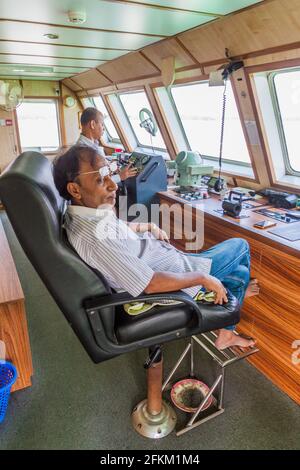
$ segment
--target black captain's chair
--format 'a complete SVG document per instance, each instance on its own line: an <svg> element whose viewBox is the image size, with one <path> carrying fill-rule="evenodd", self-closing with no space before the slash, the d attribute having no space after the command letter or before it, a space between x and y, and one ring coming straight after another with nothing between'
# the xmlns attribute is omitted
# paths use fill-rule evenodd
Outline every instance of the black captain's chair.
<svg viewBox="0 0 300 470"><path fill-rule="evenodd" d="M204 305L197 303L189 296L182 291L162 294L144 295L134 298L126 293L117 294L112 292L102 275L88 266L69 245L62 227L62 214L65 204L55 188L52 173L52 164L42 155L36 152L24 152L5 171L0 178L0 197L16 234L23 249L92 360L96 363L104 361L124 353L146 347L152 347L170 341L235 324L239 321L239 306L236 298L229 294L229 302L225 305ZM175 299L183 304L155 308L137 316L130 316L124 312L122 305L133 300L155 301L159 299Z"/></svg>

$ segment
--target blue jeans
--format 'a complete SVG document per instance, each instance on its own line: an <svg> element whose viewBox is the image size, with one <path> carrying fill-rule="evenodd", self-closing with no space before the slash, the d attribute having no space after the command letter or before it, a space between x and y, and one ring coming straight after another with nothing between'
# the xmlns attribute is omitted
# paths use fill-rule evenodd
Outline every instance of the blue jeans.
<svg viewBox="0 0 300 470"><path fill-rule="evenodd" d="M246 240L239 238L231 238L207 250L195 255L198 256L212 259L212 264L210 274L220 280L232 293L239 301L242 306L247 287L250 279L250 251L248 243ZM229 327L226 329L234 329L234 327Z"/></svg>

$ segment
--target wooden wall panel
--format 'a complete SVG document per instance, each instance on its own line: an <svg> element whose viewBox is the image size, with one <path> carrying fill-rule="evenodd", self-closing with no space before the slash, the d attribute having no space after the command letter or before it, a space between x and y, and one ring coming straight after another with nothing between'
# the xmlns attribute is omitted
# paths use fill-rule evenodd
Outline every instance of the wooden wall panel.
<svg viewBox="0 0 300 470"><path fill-rule="evenodd" d="M158 69L154 66L145 58L139 53L131 53L109 62L98 67L101 72L113 82L120 82L126 80L134 79L140 77L152 75L159 75ZM78 77L76 76L76 82Z"/></svg>
<svg viewBox="0 0 300 470"><path fill-rule="evenodd" d="M207 62L217 59L225 58L225 46L229 49L230 55L235 56L260 50L261 51L267 48L279 46L299 41L300 15L300 5L298 0L276 0L267 4L261 3L256 7L190 31L183 33L178 36L180 40L200 63Z"/></svg>
<svg viewBox="0 0 300 470"><path fill-rule="evenodd" d="M7 240L1 221L0 222L0 323L0 340L4 342L5 348L5 358L10 361L16 366L18 373L18 378L12 389L14 391L31 385L31 377L33 373L31 355L26 316L24 305L24 296Z"/></svg>
<svg viewBox="0 0 300 470"><path fill-rule="evenodd" d="M67 87L75 92L80 91L82 88L71 79L67 78L65 79L61 82L67 86Z"/></svg>
<svg viewBox="0 0 300 470"><path fill-rule="evenodd" d="M165 40L151 46L149 46L143 50L144 55L148 57L160 70L161 68L161 60L170 56L174 56L175 60L175 69L196 65L195 61L191 57L179 44L174 37L173 39Z"/></svg>
<svg viewBox="0 0 300 470"><path fill-rule="evenodd" d="M40 80L42 81L34 80L23 80L22 83L23 83L24 91L24 96L37 97L57 97L57 95L56 90L59 89L59 82L57 81L46 81Z"/></svg>
<svg viewBox="0 0 300 470"><path fill-rule="evenodd" d="M74 77L74 81L80 86L85 89L95 88L99 87L103 87L108 85L110 84L109 80L108 80L95 69L91 69L93 70L79 74Z"/></svg>
<svg viewBox="0 0 300 470"><path fill-rule="evenodd" d="M61 110L64 123L65 135L65 140L63 143L63 145L68 147L72 145L76 142L78 138L80 133L79 122L79 114L82 110L82 108L79 101L74 107L70 108L64 105L64 98L67 96L73 96L77 99L76 95L68 88L62 85Z"/></svg>
<svg viewBox="0 0 300 470"><path fill-rule="evenodd" d="M296 60L300 58L300 47L290 50L286 50L281 52L274 52L274 53L256 57L252 57L248 59L245 60L245 64L247 67L250 66L255 66L264 64L280 62L293 60L296 59ZM300 46L300 42L299 45Z"/></svg>

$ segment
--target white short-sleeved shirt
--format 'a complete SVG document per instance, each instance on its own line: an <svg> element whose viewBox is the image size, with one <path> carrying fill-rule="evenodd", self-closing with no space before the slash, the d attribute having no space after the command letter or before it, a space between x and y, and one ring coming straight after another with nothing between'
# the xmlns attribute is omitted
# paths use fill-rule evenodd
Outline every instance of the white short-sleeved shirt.
<svg viewBox="0 0 300 470"><path fill-rule="evenodd" d="M112 288L125 290L133 296L138 296L143 292L150 282L155 272L170 272L177 273L194 272L209 273L212 260L195 256L190 256L178 250L169 243L155 239L151 233L137 234L124 222L116 217L115 213L110 207L98 209L70 205L67 210L64 224L69 241L80 256L87 264L97 269L106 279ZM200 286L194 286L183 290L193 297L198 293Z"/></svg>
<svg viewBox="0 0 300 470"><path fill-rule="evenodd" d="M105 155L104 148L98 145L95 141L88 138L82 134L81 133L76 143L76 145L87 146L95 149L98 153L100 155L104 157L105 157Z"/></svg>

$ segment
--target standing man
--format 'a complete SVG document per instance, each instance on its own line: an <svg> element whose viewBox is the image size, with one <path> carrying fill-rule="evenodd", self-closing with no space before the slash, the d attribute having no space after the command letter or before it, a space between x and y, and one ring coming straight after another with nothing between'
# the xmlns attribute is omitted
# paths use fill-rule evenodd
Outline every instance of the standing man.
<svg viewBox="0 0 300 470"><path fill-rule="evenodd" d="M92 107L90 107L85 109L82 113L81 118L81 125L82 131L75 145L86 146L91 147L95 149L99 155L105 157L104 149L99 144L101 138L104 132L104 119L103 115L100 111ZM127 178L135 176L137 171L135 168L131 168L131 164L119 171L119 174L114 176L114 181L118 184L126 180Z"/></svg>

